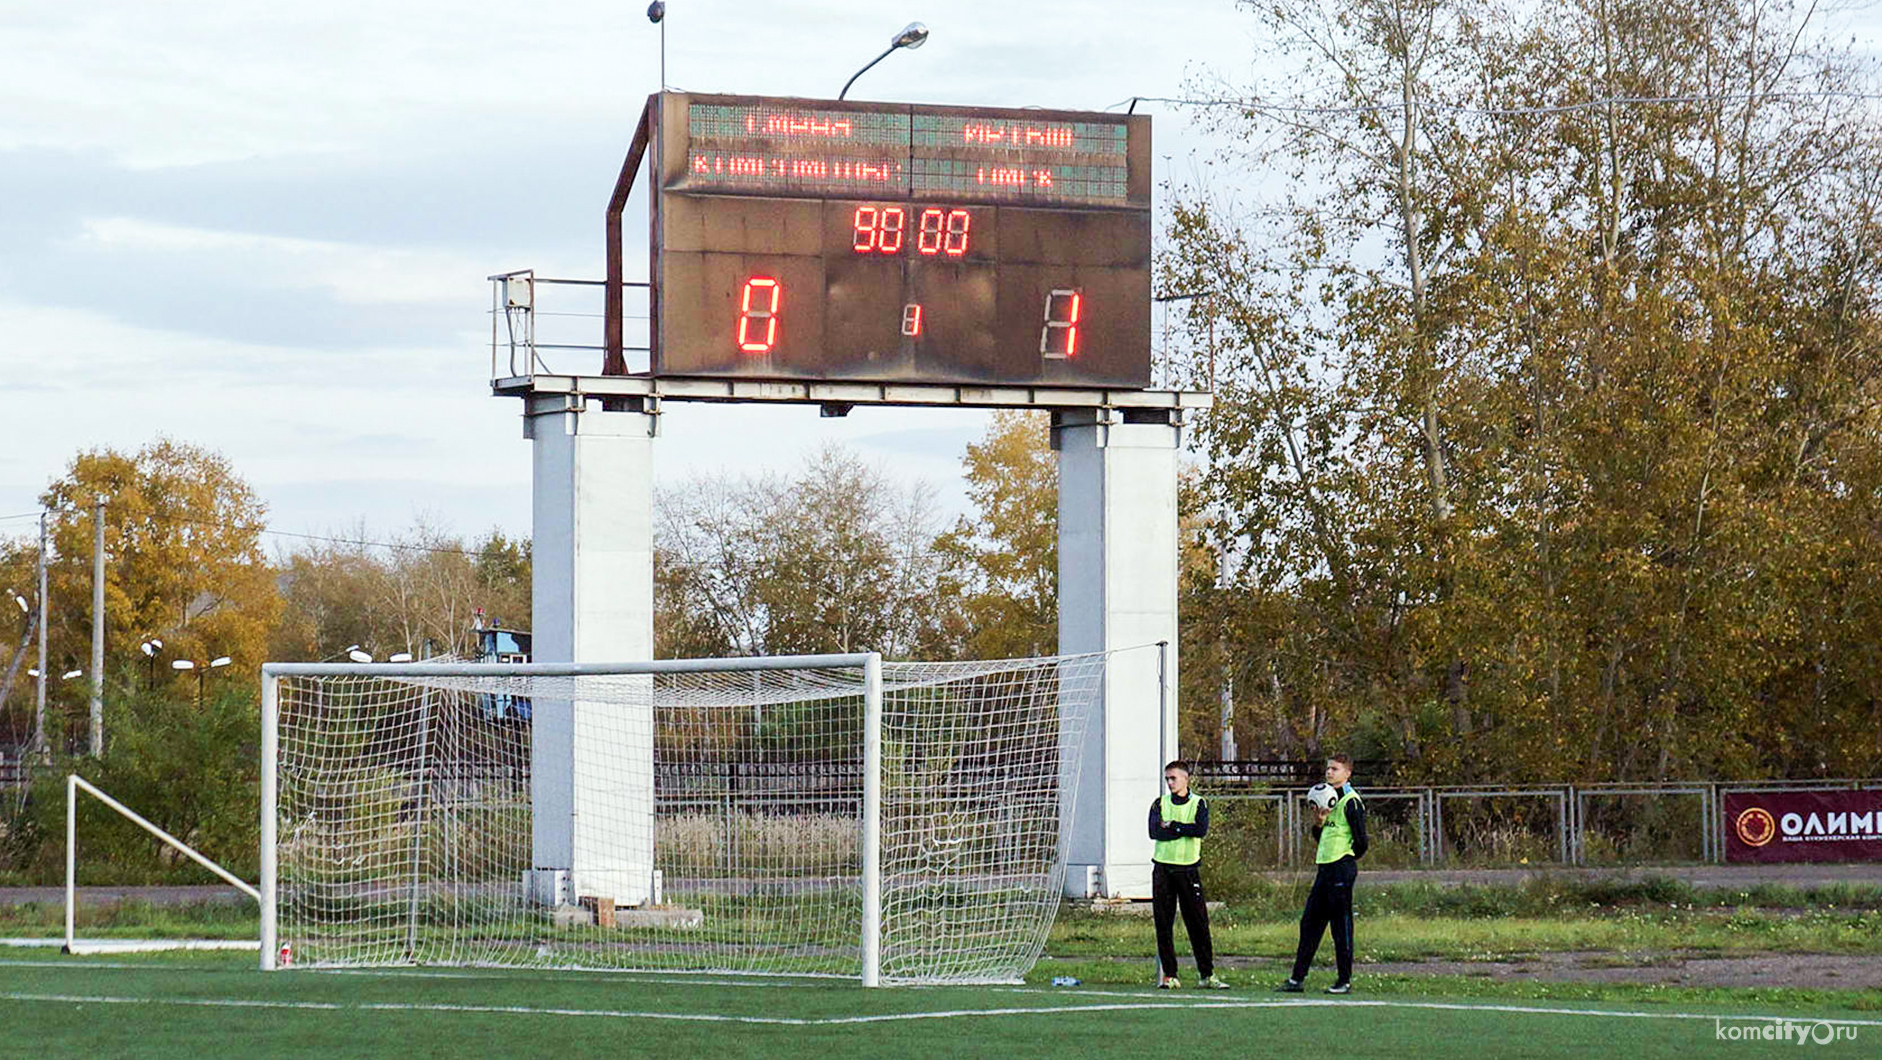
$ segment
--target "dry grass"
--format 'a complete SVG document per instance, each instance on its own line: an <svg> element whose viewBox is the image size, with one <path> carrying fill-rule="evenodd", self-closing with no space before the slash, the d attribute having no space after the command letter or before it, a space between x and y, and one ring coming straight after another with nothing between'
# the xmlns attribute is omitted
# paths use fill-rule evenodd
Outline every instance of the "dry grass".
<svg viewBox="0 0 1882 1060"><path fill-rule="evenodd" d="M669 871L691 874L727 868L829 872L860 872L859 828L854 818L832 814L769 815L740 812L728 816L713 814L683 814L660 818L656 831L656 864Z"/></svg>

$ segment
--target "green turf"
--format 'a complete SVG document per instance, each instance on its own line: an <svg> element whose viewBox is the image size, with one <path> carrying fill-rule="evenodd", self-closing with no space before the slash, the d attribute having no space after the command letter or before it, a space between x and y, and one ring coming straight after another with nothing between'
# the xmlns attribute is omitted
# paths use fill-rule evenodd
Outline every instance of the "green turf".
<svg viewBox="0 0 1882 1060"><path fill-rule="evenodd" d="M1541 979L1499 980L1477 975L1435 974L1378 974L1361 965L1355 968L1355 979L1362 993L1434 999L1486 999L1498 1002L1597 1002L1640 1005L1694 1005L1791 1012L1837 1013L1849 1018L1882 1018L1882 990L1799 988L1778 983L1757 987L1725 987L1659 983L1566 981ZM1152 981L1155 967L1152 958L1116 959L1045 958L1028 977L1028 983L1047 984L1055 977L1070 976L1093 988L1140 986ZM1277 961L1262 966L1228 969L1221 972L1235 987L1256 991L1276 985L1288 972L1288 963ZM1331 968L1324 962L1316 967L1309 981L1316 991L1330 982ZM1179 966L1187 973L1190 966L1186 953Z"/></svg>
<svg viewBox="0 0 1882 1060"><path fill-rule="evenodd" d="M1764 912L1709 912L1630 909L1599 915L1468 917L1362 913L1356 930L1360 963L1430 958L1489 960L1522 953L1589 951L1634 952L1656 950L1701 951L1720 954L1765 953L1828 953L1882 956L1882 913L1819 910L1793 916ZM1152 929L1147 917L1062 913L1052 929L1047 950L1065 956L1128 956L1148 953ZM1277 957L1292 956L1298 941L1298 920L1251 916L1233 908L1210 918L1215 951L1223 955Z"/></svg>
<svg viewBox="0 0 1882 1060"><path fill-rule="evenodd" d="M664 1055L726 1057L1071 1057L1156 1055L1178 1046L1183 1055L1358 1058L1445 1055L1467 1042L1473 1055L1504 1057L1690 1057L1698 1049L1770 1050L1774 1043L1717 1041L1715 1017L1761 1015L1868 1019L1866 1024L1842 1024L1858 1038L1810 1048L1809 1056L1871 1056L1882 1037L1882 1017L1751 1003L1743 1005L1526 1001L1510 1005L1550 1011L1496 1011L1492 1000L1404 993L1384 979L1349 999L1308 998L1306 1004L1250 987L1209 994L1108 988L992 987L865 990L848 982L753 982L598 974L423 969L346 974L299 970L266 975L252 970L253 955L218 954L87 959L16 950L0 954L0 1003L9 1041L32 1043L31 1056L199 1057L209 1050L233 1050L245 1056L426 1057Z"/></svg>

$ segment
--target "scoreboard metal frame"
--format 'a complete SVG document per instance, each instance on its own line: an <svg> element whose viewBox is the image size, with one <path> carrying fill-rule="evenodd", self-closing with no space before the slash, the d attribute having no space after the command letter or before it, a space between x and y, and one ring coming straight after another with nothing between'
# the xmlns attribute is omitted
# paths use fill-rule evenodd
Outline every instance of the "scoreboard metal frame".
<svg viewBox="0 0 1882 1060"><path fill-rule="evenodd" d="M1099 113L668 93L652 97L610 209L610 279L619 282L619 215L642 150L650 147L650 375L668 377L1128 388L1150 386L1150 129L1148 117ZM617 284L610 283L608 374L621 374Z"/></svg>

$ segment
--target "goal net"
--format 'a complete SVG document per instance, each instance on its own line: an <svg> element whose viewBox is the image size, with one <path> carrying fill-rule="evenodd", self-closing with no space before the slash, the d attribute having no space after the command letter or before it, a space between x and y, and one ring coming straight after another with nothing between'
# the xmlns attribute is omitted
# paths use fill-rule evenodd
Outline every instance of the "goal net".
<svg viewBox="0 0 1882 1060"><path fill-rule="evenodd" d="M866 983L1015 981L1035 964L1062 894L1065 838L1086 725L1103 679L1105 655L962 663L891 663L870 655L680 661L637 664L271 665L264 670L262 965L358 966L415 963L860 977Z"/></svg>

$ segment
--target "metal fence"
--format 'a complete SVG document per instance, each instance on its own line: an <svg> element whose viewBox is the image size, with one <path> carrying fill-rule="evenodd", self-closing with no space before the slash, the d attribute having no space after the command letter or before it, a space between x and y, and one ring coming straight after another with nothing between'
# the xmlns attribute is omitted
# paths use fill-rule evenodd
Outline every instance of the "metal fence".
<svg viewBox="0 0 1882 1060"><path fill-rule="evenodd" d="M1426 866L1469 864L1496 865L1576 866L1646 862L1723 862L1725 843L1722 809L1725 795L1766 791L1882 790L1882 778L1754 782L1603 783L1508 786L1485 785L1361 788L1375 851L1390 858L1390 847L1400 847L1407 860ZM1260 829L1274 828L1274 866L1299 866L1312 860L1302 805L1308 782L1294 781L1248 785L1220 776L1197 788L1215 805L1229 812L1224 824L1245 827L1248 816L1236 807L1262 805ZM1264 865L1269 847L1265 838L1258 849Z"/></svg>
<svg viewBox="0 0 1882 1060"><path fill-rule="evenodd" d="M1882 790L1882 778L1814 780L1668 783L1598 783L1499 787L1494 785L1361 788L1376 853L1368 856L1374 864L1399 858L1423 866L1469 864L1578 866L1643 862L1723 862L1725 845L1724 797L1732 793ZM1208 776L1200 767L1198 788L1212 803L1212 835L1220 829L1240 835L1239 853L1262 865L1292 868L1312 861L1303 801L1309 782L1293 779L1262 781L1233 776ZM24 789L36 767L11 754L0 758L0 790Z"/></svg>

